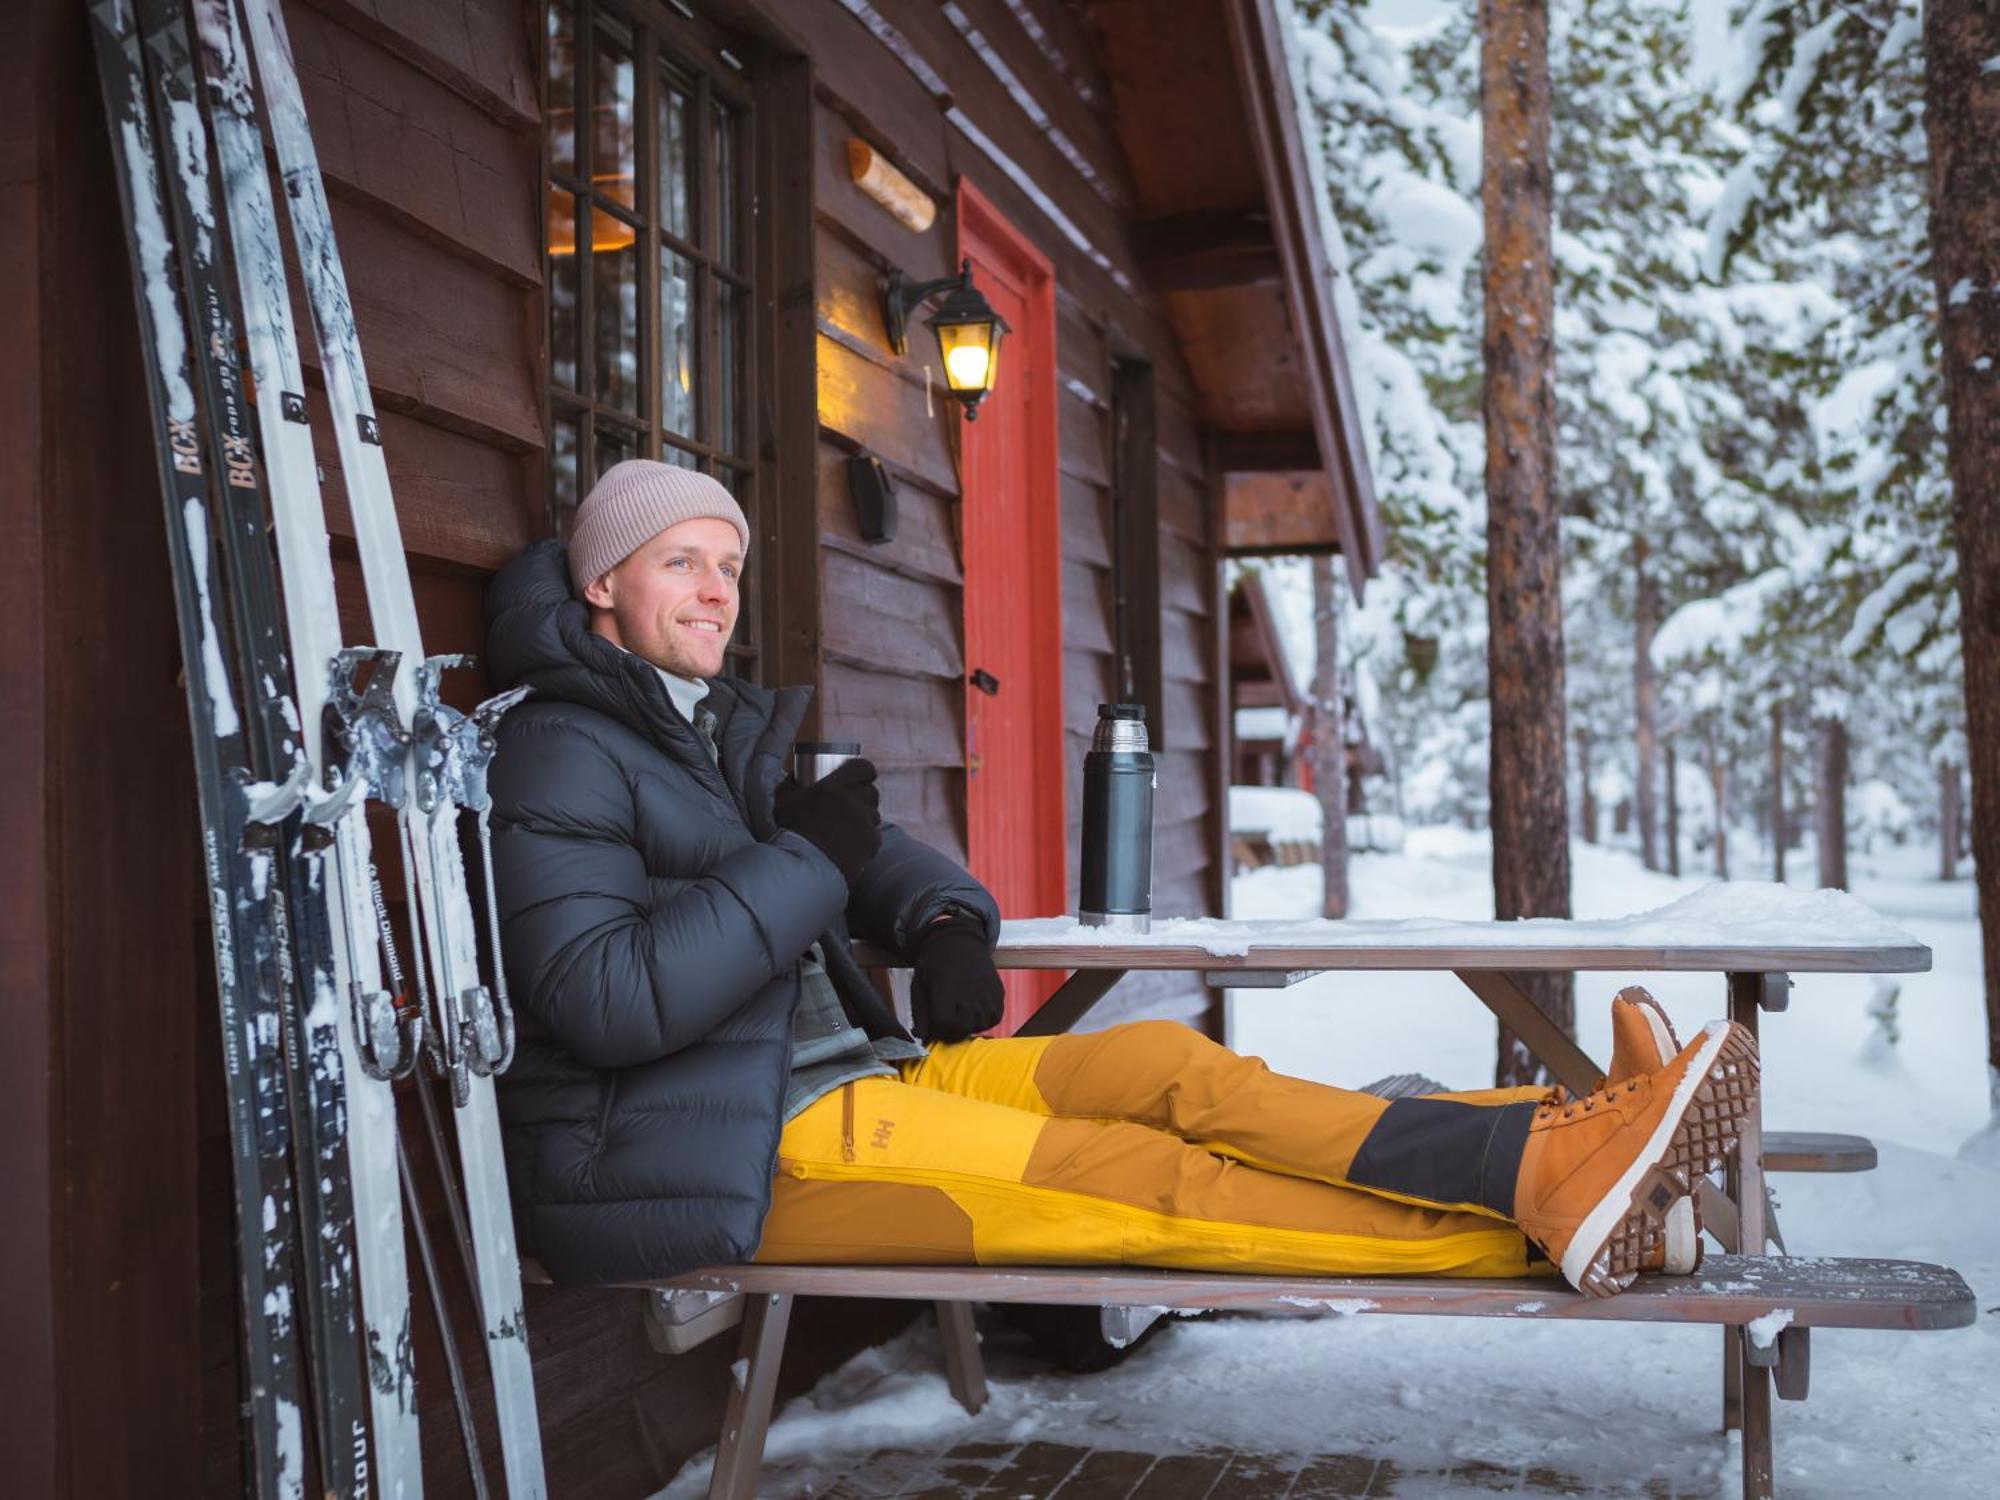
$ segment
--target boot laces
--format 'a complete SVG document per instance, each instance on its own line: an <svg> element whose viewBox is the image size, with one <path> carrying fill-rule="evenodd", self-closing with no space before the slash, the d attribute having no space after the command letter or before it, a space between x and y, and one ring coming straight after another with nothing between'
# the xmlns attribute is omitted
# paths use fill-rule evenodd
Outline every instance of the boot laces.
<svg viewBox="0 0 2000 1500"><path fill-rule="evenodd" d="M1587 1094L1577 1095L1561 1084L1554 1085L1541 1107L1541 1118L1548 1119L1559 1111L1562 1119L1572 1119L1579 1108L1586 1113L1593 1112L1600 1103L1608 1104L1619 1094L1637 1092L1641 1079L1633 1078L1617 1085L1603 1079Z"/></svg>

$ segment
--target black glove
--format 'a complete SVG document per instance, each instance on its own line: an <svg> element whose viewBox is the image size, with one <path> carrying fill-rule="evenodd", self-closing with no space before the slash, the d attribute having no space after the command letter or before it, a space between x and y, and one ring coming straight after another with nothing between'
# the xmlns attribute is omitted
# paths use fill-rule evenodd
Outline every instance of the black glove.
<svg viewBox="0 0 2000 1500"><path fill-rule="evenodd" d="M780 785L774 797L774 819L779 826L799 834L825 853L850 885L879 850L882 841L876 768L870 760L858 757L844 763L812 785L801 787L789 776Z"/></svg>
<svg viewBox="0 0 2000 1500"><path fill-rule="evenodd" d="M959 1041L999 1024L1003 1014L1004 991L982 923L972 917L952 916L926 927L915 946L911 1000L915 1033L924 1039L941 1042Z"/></svg>

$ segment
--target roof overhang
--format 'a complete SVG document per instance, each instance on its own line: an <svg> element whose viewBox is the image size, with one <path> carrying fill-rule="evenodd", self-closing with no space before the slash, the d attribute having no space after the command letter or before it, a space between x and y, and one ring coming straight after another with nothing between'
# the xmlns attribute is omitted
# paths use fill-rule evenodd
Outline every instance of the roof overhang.
<svg viewBox="0 0 2000 1500"><path fill-rule="evenodd" d="M1135 197L1134 245L1152 287L1167 308L1194 382L1202 419L1217 435L1223 550L1235 555L1339 551L1356 594L1382 561L1382 528L1334 301L1325 234L1291 79L1277 0L1094 0L1087 8L1113 94L1114 123L1132 173Z"/></svg>

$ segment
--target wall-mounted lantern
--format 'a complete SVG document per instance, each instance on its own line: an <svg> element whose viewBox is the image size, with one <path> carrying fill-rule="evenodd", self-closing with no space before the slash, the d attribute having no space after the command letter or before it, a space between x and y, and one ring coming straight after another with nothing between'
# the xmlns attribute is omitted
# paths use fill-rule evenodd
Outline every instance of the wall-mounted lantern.
<svg viewBox="0 0 2000 1500"><path fill-rule="evenodd" d="M978 404L994 386L1000 342L1010 328L973 284L969 258L958 275L925 282L907 282L900 271L892 271L884 282L884 319L890 345L899 356L906 353L908 317L933 296L946 294L927 321L938 339L949 393L964 405L968 421L975 418Z"/></svg>

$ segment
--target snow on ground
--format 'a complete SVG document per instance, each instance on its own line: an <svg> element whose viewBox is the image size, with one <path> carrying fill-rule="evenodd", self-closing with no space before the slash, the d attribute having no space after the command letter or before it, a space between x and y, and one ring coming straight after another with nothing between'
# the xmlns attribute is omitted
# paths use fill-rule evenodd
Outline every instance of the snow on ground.
<svg viewBox="0 0 2000 1500"><path fill-rule="evenodd" d="M1608 1495L1643 1493L1648 1480L1733 1493L1740 1454L1718 1431L1718 1337L1713 1329L1354 1316L1315 1321L1224 1319L1176 1324L1107 1374L1054 1376L995 1345L992 1404L970 1420L949 1399L928 1325L858 1357L780 1413L768 1449L774 1462L999 1436L1172 1452L1210 1446L1271 1453L1362 1452L1437 1471L1453 1459L1546 1464ZM1915 847L1853 857L1856 895L1935 951L1933 972L1895 978L1897 1043L1887 1045L1867 1011L1883 999L1868 976L1799 976L1788 1013L1765 1017L1766 1118L1772 1128L1855 1131L1877 1140L1882 1164L1870 1175L1776 1177L1780 1215L1792 1252L1934 1259L1959 1268L1977 1292L1983 1314L1973 1329L1923 1335L1821 1330L1814 1340L1811 1400L1775 1408L1780 1492L1795 1500L1966 1500L1991 1495L2000 1421L2000 1174L1954 1157L1988 1115L1977 930L1970 881L1937 882L1934 851ZM1286 991L1239 992L1231 1004L1234 1044L1296 1074L1348 1085L1415 1069L1462 1088L1491 1081L1495 1025L1449 974L1323 975ZM1402 854L1357 857L1352 876L1357 918L1491 917L1487 836L1431 828L1413 830ZM1629 851L1578 844L1573 851L1576 916L1596 920L1664 906L1707 882L1646 873ZM1595 1057L1608 1053L1607 998L1624 983L1645 982L1686 1033L1724 1010L1717 976L1600 974L1578 978L1579 1039ZM1309 917L1318 913L1319 871L1311 866L1257 870L1236 882L1236 916ZM706 1484L706 1461L689 1466L666 1496L699 1495Z"/></svg>

